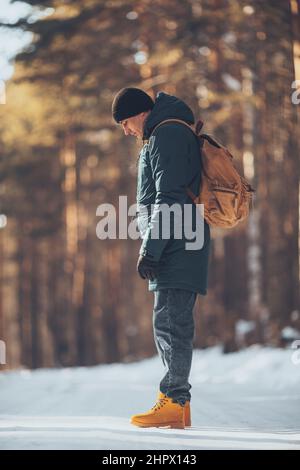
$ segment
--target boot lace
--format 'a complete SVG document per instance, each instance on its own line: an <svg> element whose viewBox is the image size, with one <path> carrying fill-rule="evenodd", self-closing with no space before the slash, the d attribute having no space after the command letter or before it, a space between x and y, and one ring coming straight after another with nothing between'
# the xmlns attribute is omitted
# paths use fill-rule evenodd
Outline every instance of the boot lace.
<svg viewBox="0 0 300 470"><path fill-rule="evenodd" d="M152 410L156 411L163 407L167 402L168 400L166 398L163 398L159 399L156 403L151 409Z"/></svg>

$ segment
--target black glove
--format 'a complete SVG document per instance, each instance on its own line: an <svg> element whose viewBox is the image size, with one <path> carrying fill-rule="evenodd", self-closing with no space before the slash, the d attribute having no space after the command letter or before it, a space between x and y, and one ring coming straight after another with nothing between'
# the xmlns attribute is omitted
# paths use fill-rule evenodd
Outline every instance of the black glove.
<svg viewBox="0 0 300 470"><path fill-rule="evenodd" d="M142 279L148 279L152 281L153 281L156 276L159 262L158 261L154 261L151 255L147 254L145 255L140 255L138 259L137 266L137 270L139 274Z"/></svg>

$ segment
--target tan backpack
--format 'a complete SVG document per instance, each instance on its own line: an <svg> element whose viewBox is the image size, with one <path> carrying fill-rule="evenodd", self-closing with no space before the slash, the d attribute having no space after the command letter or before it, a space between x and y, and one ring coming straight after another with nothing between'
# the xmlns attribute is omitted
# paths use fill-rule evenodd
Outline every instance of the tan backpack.
<svg viewBox="0 0 300 470"><path fill-rule="evenodd" d="M240 175L233 165L233 157L229 150L208 134L199 134L204 123L199 120L196 125L195 129L184 121L176 119L168 119L159 123L152 131L152 132L166 122L179 122L185 125L192 131L199 141L200 155L202 162L202 180L200 193L197 197L188 186L186 190L188 194L195 204L204 204L204 217L207 223L213 227L224 228L230 228L235 226L239 222L248 217L252 200L252 195L255 191L244 177Z"/></svg>

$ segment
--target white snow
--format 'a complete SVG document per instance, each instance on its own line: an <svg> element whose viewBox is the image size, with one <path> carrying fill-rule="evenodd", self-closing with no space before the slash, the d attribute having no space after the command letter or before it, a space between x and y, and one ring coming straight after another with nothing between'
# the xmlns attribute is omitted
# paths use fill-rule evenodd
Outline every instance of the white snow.
<svg viewBox="0 0 300 470"><path fill-rule="evenodd" d="M286 340L290 340L290 341L299 339L300 337L300 332L294 328L289 326L287 326L283 328L281 332L281 337Z"/></svg>
<svg viewBox="0 0 300 470"><path fill-rule="evenodd" d="M249 321L241 319L237 321L235 325L235 330L236 336L238 339L242 339L245 335L251 332L255 329L255 322L253 321Z"/></svg>
<svg viewBox="0 0 300 470"><path fill-rule="evenodd" d="M0 373L0 449L142 449L146 450L167 449L300 449L300 361L292 361L292 355L300 352L254 346L237 353L222 355L220 348L216 347L201 351L195 349L190 379L192 386L191 393L192 427L184 430L151 428L139 428L129 424L131 415L149 410L154 405L160 379L165 372L158 356L131 364L113 364L84 368L23 370Z"/></svg>

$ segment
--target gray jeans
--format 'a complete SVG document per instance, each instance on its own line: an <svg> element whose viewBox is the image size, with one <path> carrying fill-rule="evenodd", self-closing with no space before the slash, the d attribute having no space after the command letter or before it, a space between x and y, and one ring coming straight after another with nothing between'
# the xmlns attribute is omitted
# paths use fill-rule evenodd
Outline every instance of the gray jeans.
<svg viewBox="0 0 300 470"><path fill-rule="evenodd" d="M182 289L174 288L168 288L159 290L154 292L153 327L155 343L159 354L166 369L166 373L160 383L160 391L178 403L184 404L186 400L190 401L191 397L190 391L191 387L188 381L192 362L194 331L194 327L193 308L197 297L197 293Z"/></svg>

